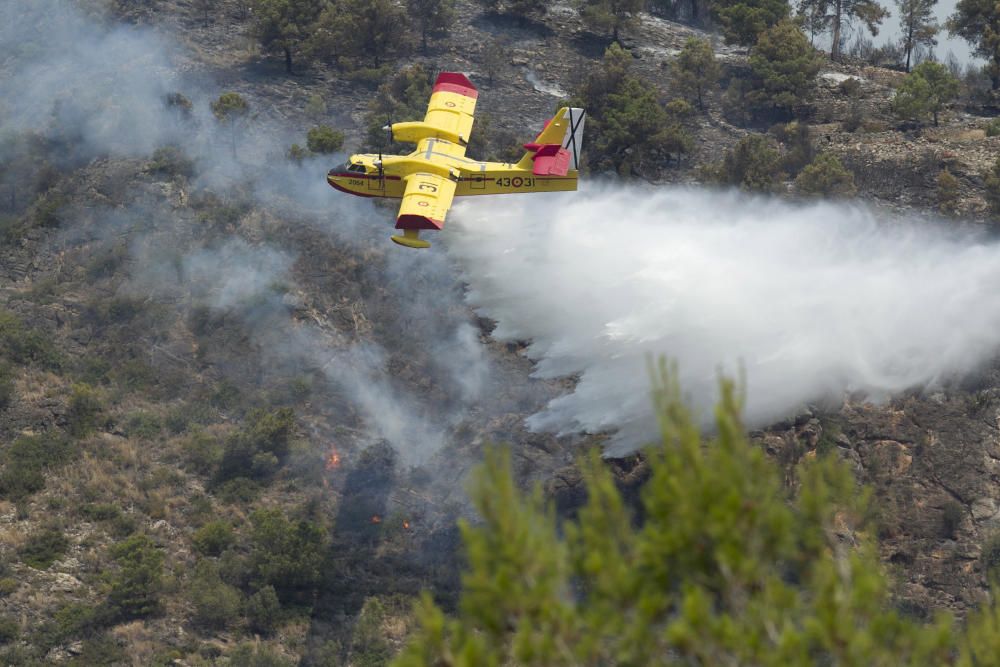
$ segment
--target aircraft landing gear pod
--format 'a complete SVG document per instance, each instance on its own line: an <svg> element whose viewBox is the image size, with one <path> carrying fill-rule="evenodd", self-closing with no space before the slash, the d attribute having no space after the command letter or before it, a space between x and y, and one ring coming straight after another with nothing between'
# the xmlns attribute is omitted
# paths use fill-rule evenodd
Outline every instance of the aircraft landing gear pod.
<svg viewBox="0 0 1000 667"><path fill-rule="evenodd" d="M430 247L430 242L419 238L419 230L413 229L405 229L403 236L394 235L389 238L398 245L417 249Z"/></svg>

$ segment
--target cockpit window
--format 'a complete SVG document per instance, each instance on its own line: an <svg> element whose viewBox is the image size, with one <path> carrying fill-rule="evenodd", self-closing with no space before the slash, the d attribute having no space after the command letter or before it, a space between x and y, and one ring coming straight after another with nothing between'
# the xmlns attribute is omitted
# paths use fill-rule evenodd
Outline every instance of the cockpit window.
<svg viewBox="0 0 1000 667"><path fill-rule="evenodd" d="M366 169L364 165L360 164L352 164L348 167L348 171L354 172L365 173Z"/></svg>

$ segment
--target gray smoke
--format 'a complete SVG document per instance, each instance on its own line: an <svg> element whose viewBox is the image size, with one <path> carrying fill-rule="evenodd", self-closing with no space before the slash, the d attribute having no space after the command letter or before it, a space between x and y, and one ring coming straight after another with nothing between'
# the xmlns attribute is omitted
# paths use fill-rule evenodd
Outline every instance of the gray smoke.
<svg viewBox="0 0 1000 667"><path fill-rule="evenodd" d="M253 200L272 219L291 220L320 231L337 244L376 259L375 268L384 276L410 339L434 348L433 378L451 404L446 410L407 390L392 374L389 352L372 339L361 343L332 326L291 319L300 289L293 272L299 258L278 239L256 240L237 239L203 248L190 227L202 223L181 217L153 188L132 194L134 202L124 209L69 213L61 235L65 243L130 235L131 281L119 289L134 296L154 296L207 306L219 312L237 312L273 372L299 373L305 365L320 368L363 418L373 437L387 438L409 464L425 460L444 443L447 430L463 416L459 409L480 397L490 371L445 255L438 248L417 258L402 252L385 253L392 215L364 200L335 193L325 182L325 171L344 156L315 157L296 164L284 158L290 143L302 140L302 128L293 128L254 87L236 88L249 102L252 116L233 130L215 122L208 103L227 89L196 73L199 66L166 35L151 29L104 22L84 13L70 0L0 0L0 43L5 51L0 67L0 138L30 132L67 147L63 161L70 167L99 157L144 158L165 145L177 146L196 166L188 190L207 189L229 200ZM179 91L192 102L190 112L165 104L168 95ZM87 218L86 232L74 227ZM0 140L0 152L14 147Z"/></svg>
<svg viewBox="0 0 1000 667"><path fill-rule="evenodd" d="M540 377L580 376L576 388L527 420L533 429L560 433L616 431L612 452L625 452L654 435L647 364L651 357L665 356L678 361L681 383L695 408L706 416L714 401L719 372L734 376L745 367L748 386L748 420L758 426L789 415L806 403L861 390L875 400L909 388L932 386L970 371L991 358L1000 348L1000 245L926 223L880 221L865 207L826 203L798 205L771 199L693 189L589 186L576 193L462 201L446 234L450 253L461 263L472 306L498 323L493 335L502 340L525 340Z"/></svg>

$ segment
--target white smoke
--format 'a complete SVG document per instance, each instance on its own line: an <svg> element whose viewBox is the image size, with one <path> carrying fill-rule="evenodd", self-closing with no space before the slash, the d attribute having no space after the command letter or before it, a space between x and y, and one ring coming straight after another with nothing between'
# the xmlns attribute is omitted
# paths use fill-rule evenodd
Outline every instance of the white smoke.
<svg viewBox="0 0 1000 667"><path fill-rule="evenodd" d="M678 361L681 384L697 411L706 416L715 399L719 372L734 376L744 367L748 392L747 418L755 426L788 416L803 404L860 390L875 399L906 389L931 385L972 370L995 354L1000 346L1000 245L926 223L880 221L864 207L825 203L798 206L778 200L692 189L593 186L576 193L467 200L457 205L445 238L469 285L468 300L480 313L497 321L496 339L531 341L526 353L537 362L538 377L580 376L576 388L527 420L531 428L560 433L618 431L611 451L623 453L654 435L648 367L649 358L663 356Z"/></svg>

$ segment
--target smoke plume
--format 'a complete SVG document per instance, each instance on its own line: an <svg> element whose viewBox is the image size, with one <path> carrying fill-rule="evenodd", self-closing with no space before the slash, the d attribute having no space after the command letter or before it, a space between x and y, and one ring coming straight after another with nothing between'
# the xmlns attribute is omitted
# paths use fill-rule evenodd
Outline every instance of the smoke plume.
<svg viewBox="0 0 1000 667"><path fill-rule="evenodd" d="M591 186L578 193L504 198L502 203L480 199L464 201L457 209L446 235L450 253L460 263L469 286L468 301L484 315L498 321L493 335L499 339L531 341L526 353L537 362L538 377L580 376L576 388L527 420L533 429L560 433L614 431L612 452L628 451L653 435L654 422L649 395L648 360L662 355L678 362L681 384L696 410L706 416L715 399L719 372L732 376L745 368L748 393L747 418L754 426L785 417L805 404L859 390L875 400L905 389L932 386L972 370L995 354L1000 343L1000 302L995 293L1000 276L1000 245L929 223L881 221L864 207L825 203L796 205L776 200L694 189Z"/></svg>

